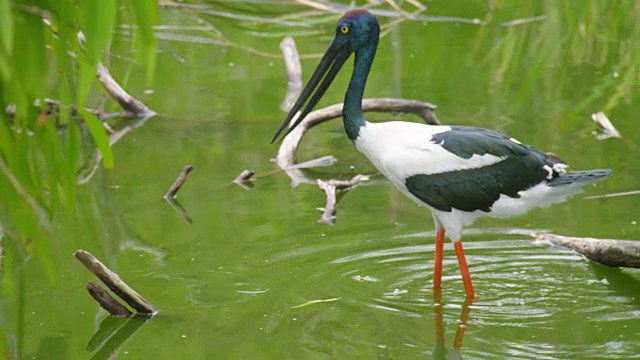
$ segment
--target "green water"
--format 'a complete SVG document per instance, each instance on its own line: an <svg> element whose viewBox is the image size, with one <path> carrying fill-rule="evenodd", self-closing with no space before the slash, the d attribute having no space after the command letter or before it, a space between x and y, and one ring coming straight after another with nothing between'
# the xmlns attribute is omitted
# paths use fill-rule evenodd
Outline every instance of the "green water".
<svg viewBox="0 0 640 360"><path fill-rule="evenodd" d="M118 52L118 42L130 41L125 31L116 36L111 72L128 78L127 88L159 113L114 145L116 164L113 170L99 169L90 182L78 189L76 212L59 217L50 237L57 271L55 283L48 280L37 261L25 262L16 290L0 299L0 327L23 358L103 358L116 352L119 358L257 359L262 358L489 358L632 358L640 356L640 275L637 271L606 268L563 249L533 243L529 233L548 232L570 236L640 240L639 195L592 199L587 196L638 190L638 88L609 105L617 81L636 67L624 67L625 50L639 30L627 28L625 19L638 13L611 9L601 12L620 24L614 33L573 34L580 24L598 23L575 2L556 7L545 1L511 8L506 4L491 17L492 25L405 21L382 38L366 92L367 97L402 97L437 103L437 115L443 123L480 126L503 131L524 142L560 155L575 169L611 167L615 174L565 203L506 220L481 219L465 232L464 243L478 298L470 307L464 304L464 292L451 245L446 243L441 306L435 306L431 288L434 226L428 211L415 205L387 183L379 180L350 192L339 202L336 225L318 223L325 195L313 185L290 186L290 179L271 162L278 148L268 142L285 115L279 108L287 86L282 59L255 54L239 48L195 42L159 40L157 72L152 84L145 84L144 71ZM90 250L161 310L157 316L145 323L114 319L102 325L123 326L107 346L95 338L105 317L83 288L92 278L71 255L77 249ZM316 32L312 35L295 37L301 54L320 54L328 44L337 15L308 18L323 21L310 27L270 25L204 15L229 41L276 55L282 35ZM375 174L374 169L345 137L339 120L312 129L297 155L300 161L333 154L340 162L334 166L306 171L311 178L349 178L358 173ZM451 5L444 1L432 1L427 15L456 16L489 20L485 0ZM211 4L210 9L271 18L302 8L269 4ZM182 168L190 163L195 168L177 197L190 222L161 198ZM604 109L625 139L596 140L590 114ZM162 10L162 25L198 25L187 11ZM350 69L347 65L320 106L341 101ZM257 172L252 190L245 190L231 181L245 168ZM500 22L545 14L547 19L513 27L497 26ZM158 31L162 34L193 35L212 38L212 32ZM305 80L319 59L302 60ZM399 118L395 114L371 114L371 121Z"/></svg>

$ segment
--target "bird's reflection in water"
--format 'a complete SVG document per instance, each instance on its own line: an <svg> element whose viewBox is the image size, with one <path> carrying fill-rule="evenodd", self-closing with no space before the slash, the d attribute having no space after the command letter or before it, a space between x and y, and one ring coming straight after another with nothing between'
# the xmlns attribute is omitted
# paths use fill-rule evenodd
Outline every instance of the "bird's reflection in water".
<svg viewBox="0 0 640 360"><path fill-rule="evenodd" d="M469 317L470 309L470 305L474 299L468 297L463 304L452 347L447 349L443 313L443 305L441 299L441 291L434 291L433 296L434 305L433 310L433 317L435 325L435 329L436 341L433 353L433 359L462 359L461 351L463 340Z"/></svg>

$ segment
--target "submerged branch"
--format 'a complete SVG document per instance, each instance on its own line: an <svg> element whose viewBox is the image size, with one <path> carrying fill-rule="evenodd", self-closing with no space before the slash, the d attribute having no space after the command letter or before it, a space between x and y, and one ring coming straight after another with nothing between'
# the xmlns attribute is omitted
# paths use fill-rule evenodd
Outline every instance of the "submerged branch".
<svg viewBox="0 0 640 360"><path fill-rule="evenodd" d="M323 209L323 213L321 217L318 221L324 223L329 224L333 224L335 220L336 216L336 206L337 202L336 195L336 187L318 179L317 182L318 187L325 192L326 196L326 203Z"/></svg>
<svg viewBox="0 0 640 360"><path fill-rule="evenodd" d="M368 175L359 174L348 180L338 180L332 179L327 181L327 185L334 186L338 190L350 190L362 182L370 180Z"/></svg>
<svg viewBox="0 0 640 360"><path fill-rule="evenodd" d="M286 174L290 177L291 181L292 187L296 187L298 185L303 183L310 184L316 184L316 180L312 178L308 177L302 169L309 168L330 166L334 164L338 161L336 157L332 156L323 156L325 157L318 158L300 163L284 168L283 169Z"/></svg>
<svg viewBox="0 0 640 360"><path fill-rule="evenodd" d="M336 209L337 202L336 191L339 190L350 190L354 188L363 181L369 181L369 176L358 174L350 180L335 180L333 179L326 181L318 179L316 182L319 188L325 192L326 196L326 202L321 218L317 221L328 224L332 224L335 222L337 210Z"/></svg>
<svg viewBox="0 0 640 360"><path fill-rule="evenodd" d="M112 291L130 306L136 310L139 314L147 316L152 316L157 313L157 309L144 298L129 286L115 273L109 269L94 256L86 250L77 250L74 255L85 267L95 275Z"/></svg>
<svg viewBox="0 0 640 360"><path fill-rule="evenodd" d="M164 196L166 200L175 198L177 193L183 185L185 183L187 175L195 168L191 165L186 165L183 169L168 191Z"/></svg>
<svg viewBox="0 0 640 360"><path fill-rule="evenodd" d="M137 118L147 118L155 115L156 113L148 108L146 105L129 94L113 79L108 70L102 63L98 63L97 72L97 76L98 80L113 99L117 101L120 106L126 113L122 117Z"/></svg>
<svg viewBox="0 0 640 360"><path fill-rule="evenodd" d="M122 305L100 286L94 282L89 282L86 286L86 288L89 293L103 309L107 311L111 316L122 317L128 317L132 315L131 311Z"/></svg>
<svg viewBox="0 0 640 360"><path fill-rule="evenodd" d="M250 183L249 182L255 173L251 170L247 169L243 171L234 179L234 183L242 187L247 190L249 190L252 188L252 184Z"/></svg>
<svg viewBox="0 0 640 360"><path fill-rule="evenodd" d="M590 260L612 267L623 267L640 268L640 241L628 240L604 239L570 237L551 234L541 234L536 237L536 242L546 243L567 248L576 251Z"/></svg>

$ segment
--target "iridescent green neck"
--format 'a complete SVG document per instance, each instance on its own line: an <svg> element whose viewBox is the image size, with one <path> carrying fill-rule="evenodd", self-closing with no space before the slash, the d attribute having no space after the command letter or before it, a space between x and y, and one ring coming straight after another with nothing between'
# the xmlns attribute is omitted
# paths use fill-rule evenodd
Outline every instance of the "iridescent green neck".
<svg viewBox="0 0 640 360"><path fill-rule="evenodd" d="M344 127L348 137L353 141L357 139L361 127L367 125L362 112L362 101L366 82L376 51L378 40L377 35L366 47L355 52L355 57L354 68L344 102L343 115Z"/></svg>

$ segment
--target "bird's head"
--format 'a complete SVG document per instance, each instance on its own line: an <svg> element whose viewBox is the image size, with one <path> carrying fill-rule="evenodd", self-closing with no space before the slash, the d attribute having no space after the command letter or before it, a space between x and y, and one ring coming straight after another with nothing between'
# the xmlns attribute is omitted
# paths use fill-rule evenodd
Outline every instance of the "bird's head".
<svg viewBox="0 0 640 360"><path fill-rule="evenodd" d="M284 137L297 126L315 106L322 97L337 74L350 55L364 49L376 49L380 31L377 19L366 10L352 10L345 14L336 25L335 36L301 94L273 138L272 144L296 116L295 122L289 128Z"/></svg>
<svg viewBox="0 0 640 360"><path fill-rule="evenodd" d="M336 46L345 46L347 51L351 53L371 45L372 40L377 44L380 28L377 20L372 14L365 10L354 10L346 13L337 24L334 38L332 44L336 44Z"/></svg>

